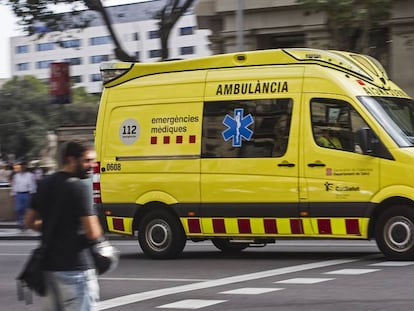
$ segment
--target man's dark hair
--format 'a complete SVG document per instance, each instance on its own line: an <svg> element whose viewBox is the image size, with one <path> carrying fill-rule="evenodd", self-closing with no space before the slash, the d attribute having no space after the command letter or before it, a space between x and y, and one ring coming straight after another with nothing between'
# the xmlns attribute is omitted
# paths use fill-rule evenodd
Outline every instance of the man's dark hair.
<svg viewBox="0 0 414 311"><path fill-rule="evenodd" d="M61 148L60 159L60 160L63 165L67 163L68 156L69 157L75 157L76 159L81 158L88 149L87 148L87 147L80 142L76 141L71 141L64 143Z"/></svg>

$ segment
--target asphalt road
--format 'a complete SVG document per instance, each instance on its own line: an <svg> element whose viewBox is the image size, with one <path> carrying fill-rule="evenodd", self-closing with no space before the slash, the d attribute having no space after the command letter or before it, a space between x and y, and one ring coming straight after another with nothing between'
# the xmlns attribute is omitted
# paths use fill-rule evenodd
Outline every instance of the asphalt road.
<svg viewBox="0 0 414 311"><path fill-rule="evenodd" d="M261 248L250 248L237 255L224 255L208 242L194 243L189 242L180 258L173 260L152 260L145 257L134 240L110 241L121 250L121 265L114 271L105 275L100 278L101 298L100 310L210 310L255 310L259 311L276 310L412 310L414 306L413 284L414 274L414 261L406 262L387 261L379 252L374 242L356 241L321 241L317 240L305 241L284 241ZM28 305L16 300L14 279L29 252L35 245L36 241L0 241L0 306L7 306L6 310L40 310L39 298L34 297L34 304Z"/></svg>

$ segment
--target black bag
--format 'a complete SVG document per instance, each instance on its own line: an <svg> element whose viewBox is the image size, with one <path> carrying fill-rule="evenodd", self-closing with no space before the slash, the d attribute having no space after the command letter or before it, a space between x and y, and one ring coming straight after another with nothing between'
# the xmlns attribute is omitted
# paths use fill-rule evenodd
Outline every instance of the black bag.
<svg viewBox="0 0 414 311"><path fill-rule="evenodd" d="M38 247L32 251L31 255L27 261L23 269L17 278L18 284L18 296L19 300L24 300L23 293L25 288L28 288L33 291L40 296L46 296L46 283L45 279L43 266L45 254L45 251L43 247Z"/></svg>

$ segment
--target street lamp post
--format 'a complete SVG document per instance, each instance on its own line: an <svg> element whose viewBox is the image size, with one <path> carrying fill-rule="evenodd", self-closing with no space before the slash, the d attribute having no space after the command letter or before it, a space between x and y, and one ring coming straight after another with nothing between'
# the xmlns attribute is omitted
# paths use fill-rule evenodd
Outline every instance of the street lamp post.
<svg viewBox="0 0 414 311"><path fill-rule="evenodd" d="M236 13L237 41L237 49L239 52L244 51L244 0L238 0L238 7Z"/></svg>

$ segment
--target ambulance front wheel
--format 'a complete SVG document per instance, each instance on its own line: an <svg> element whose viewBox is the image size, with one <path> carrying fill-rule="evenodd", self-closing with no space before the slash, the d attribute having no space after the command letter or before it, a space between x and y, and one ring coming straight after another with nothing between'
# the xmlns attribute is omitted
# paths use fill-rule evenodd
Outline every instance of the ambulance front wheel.
<svg viewBox="0 0 414 311"><path fill-rule="evenodd" d="M145 215L141 221L138 228L138 241L144 253L148 256L154 259L169 259L177 257L182 251L186 242L186 237L183 229L177 217L167 211L161 210L154 210Z"/></svg>
<svg viewBox="0 0 414 311"><path fill-rule="evenodd" d="M379 216L375 229L375 235L377 244L379 248L387 258L395 260L410 260L414 259L414 207L399 205L398 206L394 206L388 209Z"/></svg>

